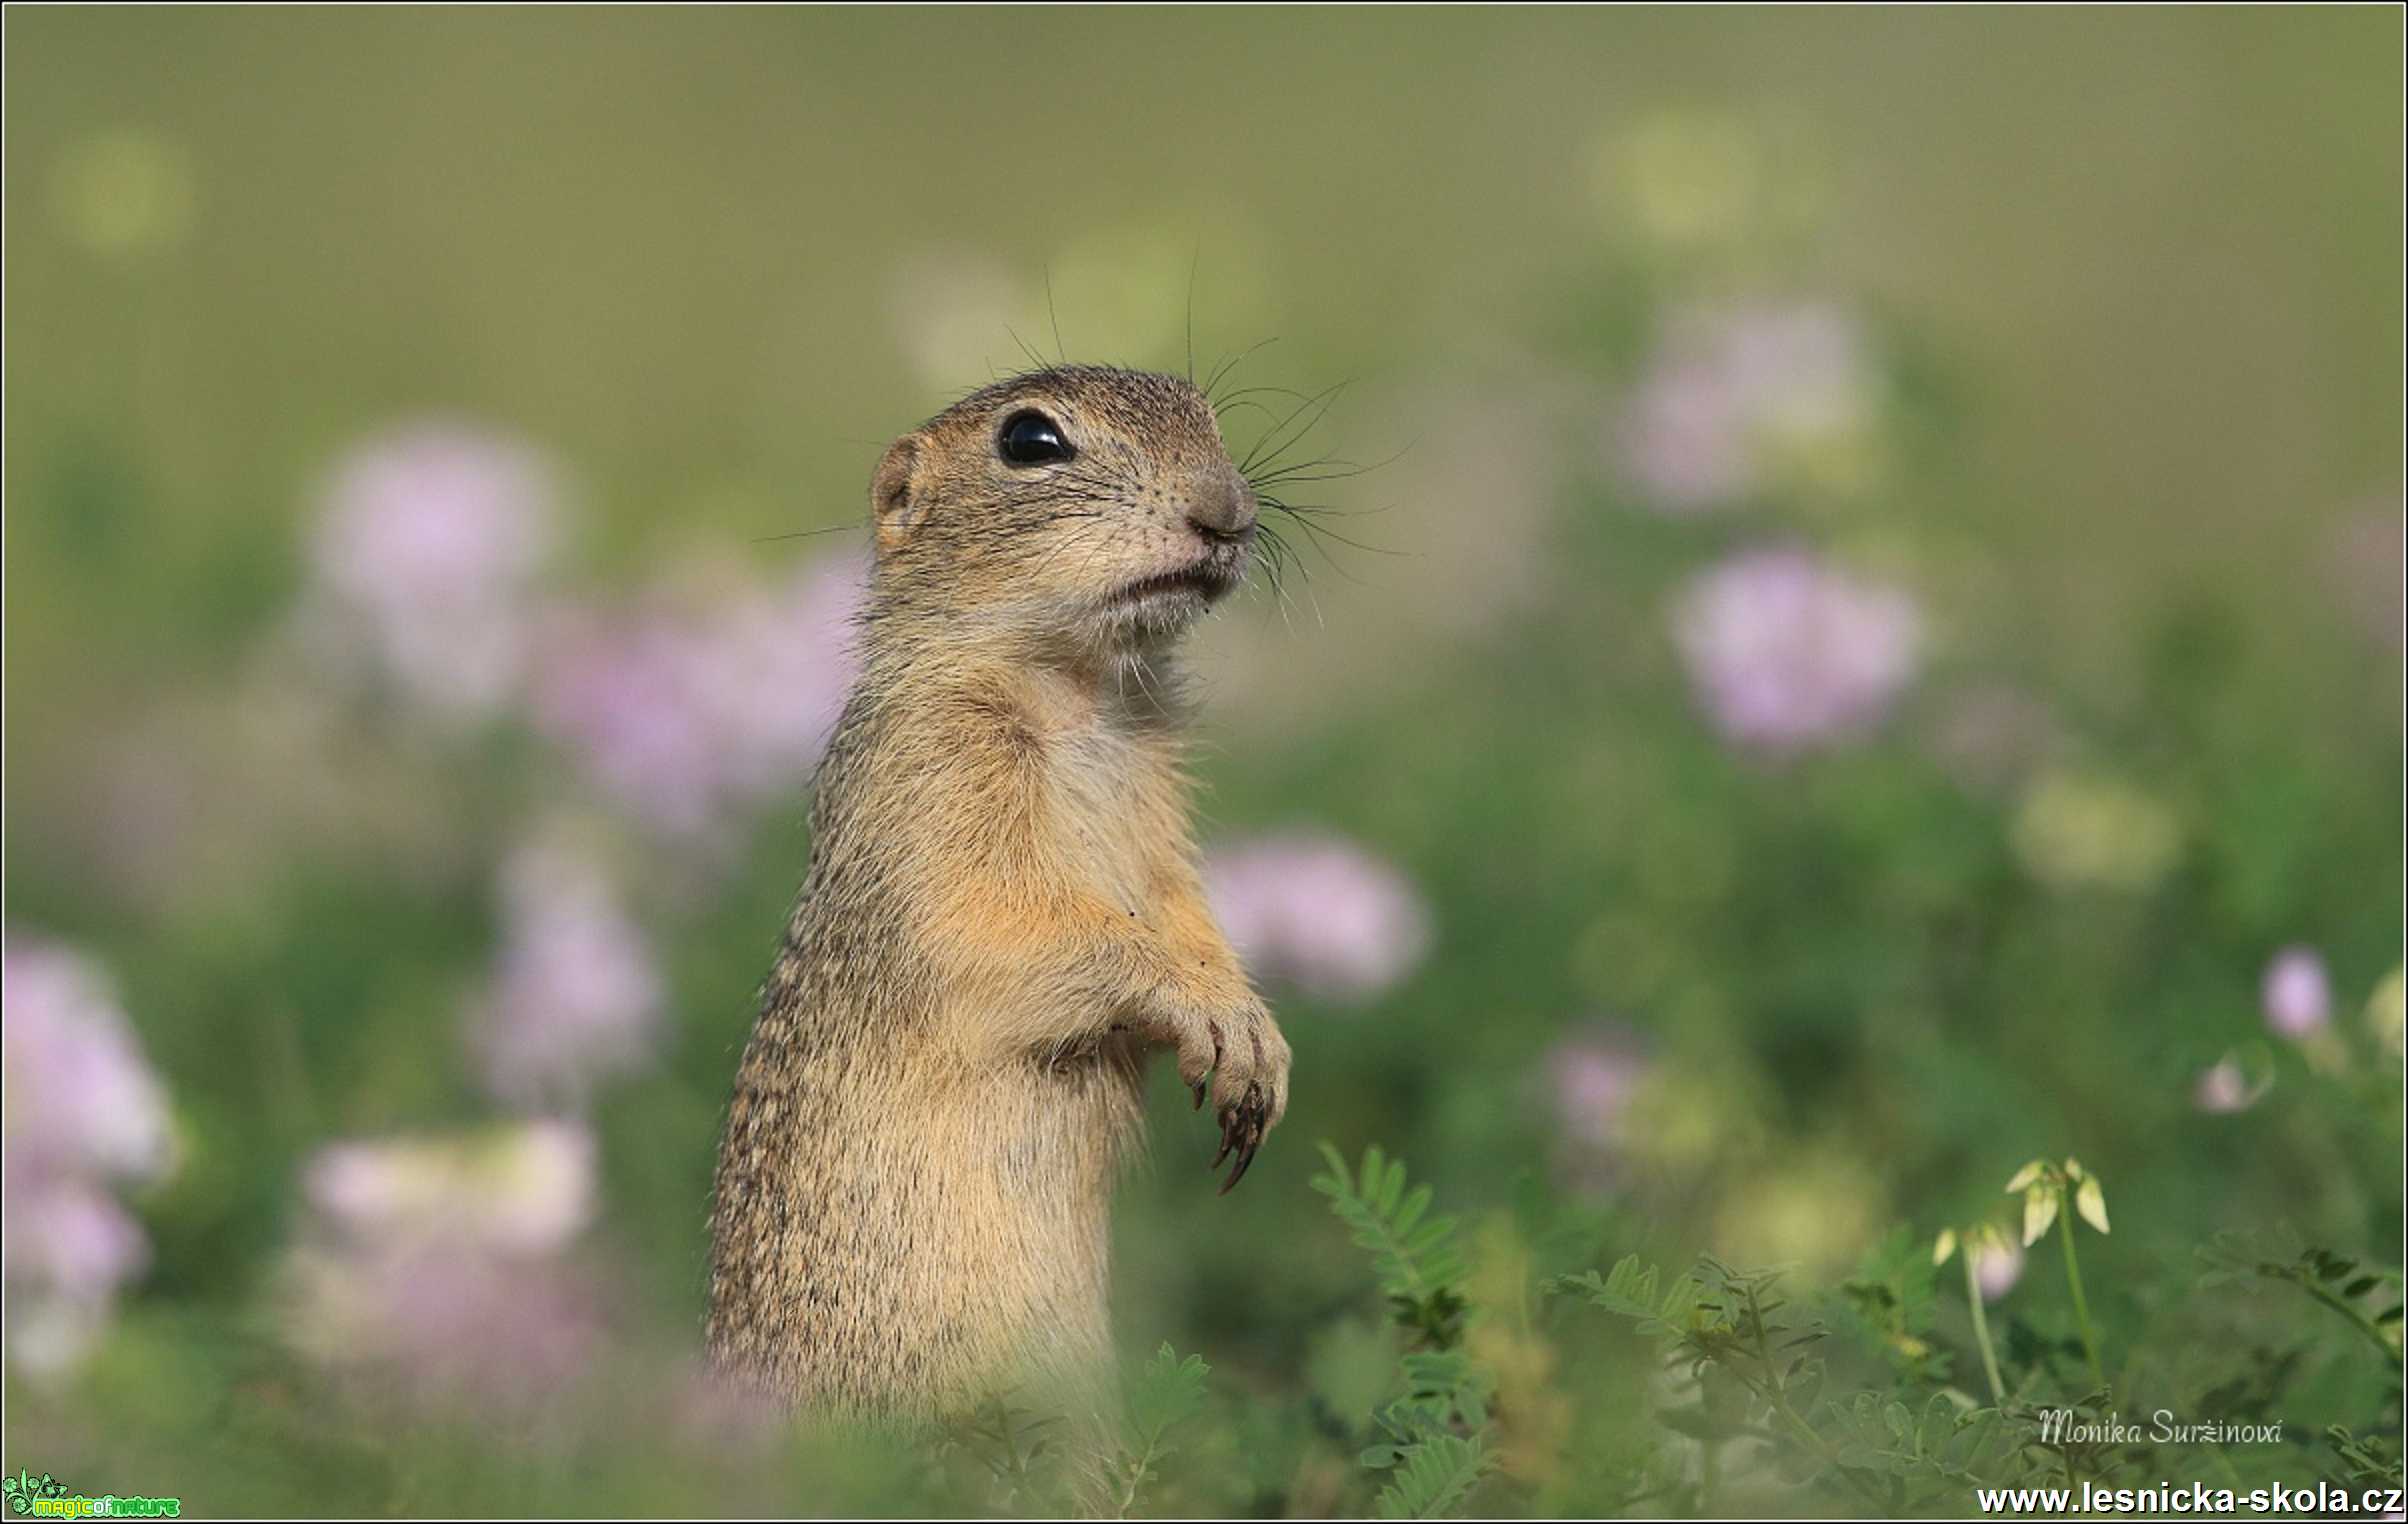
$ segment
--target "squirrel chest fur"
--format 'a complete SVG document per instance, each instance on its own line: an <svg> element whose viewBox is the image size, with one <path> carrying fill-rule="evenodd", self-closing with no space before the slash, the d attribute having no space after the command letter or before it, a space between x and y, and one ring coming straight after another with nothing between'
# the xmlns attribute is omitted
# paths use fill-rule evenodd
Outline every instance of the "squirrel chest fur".
<svg viewBox="0 0 2408 1524"><path fill-rule="evenodd" d="M1157 1047L1173 1053L1183 1081L1214 1102L1235 1181L1286 1104L1288 1050L1205 907L1188 828L1170 647L1189 623L1242 577L1254 526L1254 497L1223 449L1210 406L1185 382L1133 372L1074 367L1022 376L977 393L889 448L872 488L878 550L858 681L823 762L814 810L812 861L738 1073L715 1178L709 1344L720 1367L795 1402L859 1412L937 1417L1002 1386L1034 1381L1074 1390L1106 1360L1110 1200L1118 1168L1138 1140L1143 1065Z"/></svg>

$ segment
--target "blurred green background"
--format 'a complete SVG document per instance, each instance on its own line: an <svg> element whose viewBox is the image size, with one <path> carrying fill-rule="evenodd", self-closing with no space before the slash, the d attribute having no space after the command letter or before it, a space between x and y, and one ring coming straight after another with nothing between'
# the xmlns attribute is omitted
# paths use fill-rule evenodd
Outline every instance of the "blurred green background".
<svg viewBox="0 0 2408 1524"><path fill-rule="evenodd" d="M1324 1416L1387 1367L1355 1254L1306 1186L1315 1138L1387 1145L1475 1219L1530 1182L1609 1221L1609 1247L1848 1269L1891 1227L1971 1223L2027 1156L2080 1154L2117 1206L2091 1290L2127 1391L2146 1409L2159 1360L2277 1332L2187 1295L2190 1248L2219 1231L2290 1224L2322 1244L2395 1258L2401 1229L2398 1020L2375 991L2401 962L2401 22L2397 11L245 10L13 9L6 18L6 885L9 938L69 947L112 984L172 1118L172 1162L115 1179L148 1252L72 1361L9 1375L5 1463L216 1512L834 1508L812 1464L655 1421L697 1344L709 1160L736 1053L808 847L802 787L747 794L705 851L661 837L526 700L435 718L325 654L323 533L348 461L428 419L537 459L561 504L534 588L572 610L710 609L845 554L882 443L1028 353L1204 372L1336 398L1291 458L1379 463L1315 489L1334 540L1199 638L1206 845L1336 840L1406 892L1427 935L1375 980L1264 976L1299 1056L1295 1108L1238 1194L1211 1197L1205 1125L1159 1094L1151 1161L1123 1193L1117 1318L1130 1349L1202 1350L1221 1389ZM605 1331L541 1418L390 1417L398 1384L300 1337L311 1162L341 1141L462 1137L526 1109L484 1083L463 1023L509 950L514 845L564 830L607 865L660 984L650 1045L575 1097L600 1146L589 1221L565 1245ZM1804 600L1880 591L1912 612L1867 677L1764 657L1803 641L1850 669L1858 613L1701 634L1700 578L1765 549L1815 566ZM1332 1509L1345 1423L1262 1420L1200 1511ZM1769 739L1715 703L1717 649L1790 682L1858 684L1841 721ZM2364 1405L2313 1353L2279 1396L2303 1433ZM1627 1422L1644 1361L1567 1351L1580 1399ZM2062 1337L2064 1289L2031 1275L2002 1305ZM2284 948L2308 950L2322 1001L2260 990ZM11 1047L11 1150L42 1075ZM51 1282L11 1251L11 1329ZM44 1229L12 1162L10 1233ZM1649 441L1747 457L1648 463ZM786 688L727 679L772 711Z"/></svg>

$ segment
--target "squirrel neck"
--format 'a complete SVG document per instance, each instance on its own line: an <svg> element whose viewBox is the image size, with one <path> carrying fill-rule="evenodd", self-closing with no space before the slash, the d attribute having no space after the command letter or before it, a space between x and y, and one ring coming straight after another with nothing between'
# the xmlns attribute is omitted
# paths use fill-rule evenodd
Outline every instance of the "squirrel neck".
<svg viewBox="0 0 2408 1524"><path fill-rule="evenodd" d="M955 626L931 629L921 620L887 622L872 618L863 645L860 687L892 712L912 713L957 700L1009 706L1046 731L1095 727L1133 737L1172 739L1192 714L1184 675L1173 661L1167 640L1128 647L1099 648L1073 639L1006 627Z"/></svg>
<svg viewBox="0 0 2408 1524"><path fill-rule="evenodd" d="M873 614L863 634L860 674L819 770L814 802L811 868L788 931L791 939L806 939L825 882L849 880L856 895L884 877L898 842L954 827L915 808L926 773L968 768L992 772L999 755L1038 769L1006 769L1029 781L1047 777L1066 785L1059 797L1095 800L1100 779L1113 780L1102 792L1179 788L1182 722L1187 713L1175 672L1158 658L1145 663L1079 659L1056 646L931 628L916 621L883 623Z"/></svg>

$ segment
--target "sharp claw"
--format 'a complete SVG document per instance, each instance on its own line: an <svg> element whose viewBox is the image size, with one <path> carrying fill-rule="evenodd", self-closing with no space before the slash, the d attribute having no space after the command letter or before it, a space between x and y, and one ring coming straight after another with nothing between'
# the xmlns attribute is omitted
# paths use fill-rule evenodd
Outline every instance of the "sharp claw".
<svg viewBox="0 0 2408 1524"><path fill-rule="evenodd" d="M1225 1195L1236 1186L1246 1173L1254 1157L1259 1140L1250 1143L1238 1154L1236 1164L1217 1194Z"/></svg>
<svg viewBox="0 0 2408 1524"><path fill-rule="evenodd" d="M1206 1098L1208 1086L1208 1079L1201 1079L1194 1083L1194 1102L1193 1109L1200 1110Z"/></svg>
<svg viewBox="0 0 2408 1524"><path fill-rule="evenodd" d="M1238 1130L1233 1119L1224 1120L1221 1146L1208 1168L1217 1169L1228 1156L1236 1145Z"/></svg>
<svg viewBox="0 0 2408 1524"><path fill-rule="evenodd" d="M1262 1141L1267 1123L1266 1103L1260 1085L1249 1085L1245 1098L1240 1104L1231 1132L1242 1140L1237 1147L1235 1165L1221 1187L1218 1194L1225 1195L1236 1186L1248 1171Z"/></svg>

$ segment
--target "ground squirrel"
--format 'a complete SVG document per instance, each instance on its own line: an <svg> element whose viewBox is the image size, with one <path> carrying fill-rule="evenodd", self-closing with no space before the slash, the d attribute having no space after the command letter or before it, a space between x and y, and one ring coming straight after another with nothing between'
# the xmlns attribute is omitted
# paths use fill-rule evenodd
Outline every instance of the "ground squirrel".
<svg viewBox="0 0 2408 1524"><path fill-rule="evenodd" d="M1212 405L1185 380L1072 365L1020 375L976 392L889 447L871 483L876 556L857 681L819 771L810 865L738 1073L715 1176L708 1343L718 1367L803 1405L885 1415L940 1416L1003 1384L1086 1378L1105 1362L1109 1194L1140 1127L1142 1072L1154 1045L1170 1049L1198 1107L1213 1099L1234 1186L1287 1102L1290 1050L1208 910L1194 861L1180 761L1181 707L1168 655L1180 634L1243 577L1257 528L1257 497L1224 446Z"/></svg>

